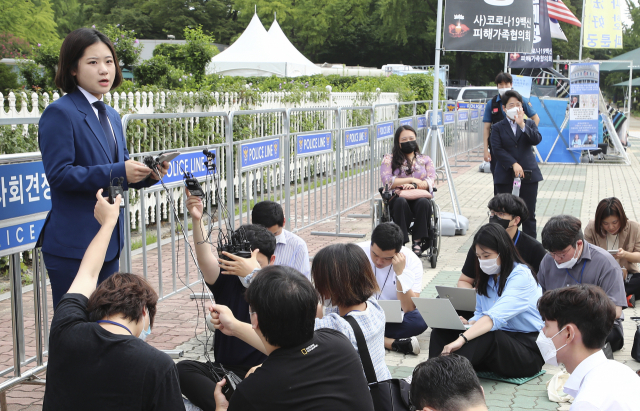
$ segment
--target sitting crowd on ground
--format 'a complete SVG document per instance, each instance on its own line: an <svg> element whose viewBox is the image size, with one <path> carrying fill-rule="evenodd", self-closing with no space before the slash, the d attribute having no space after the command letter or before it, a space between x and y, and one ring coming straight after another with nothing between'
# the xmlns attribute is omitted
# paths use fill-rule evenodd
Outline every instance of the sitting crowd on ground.
<svg viewBox="0 0 640 411"><path fill-rule="evenodd" d="M251 246L251 257L243 258L224 252L218 257L204 238L203 204L199 197L189 196L186 204L192 219L195 251L203 279L216 301L208 307L209 322L215 330L212 361L184 360L176 363L143 340L152 332L159 297L145 279L135 274L117 273L95 287L119 212L119 200L110 205L99 190L94 214L101 227L86 251L72 285L56 307L51 327L44 410L81 410L89 405L96 410L172 410L199 409L206 411L239 410L381 410L376 385L393 379L385 360L386 349L408 356L421 352L417 337L429 329L415 303L422 289L423 265L414 251L404 247L404 229L392 222L378 224L369 240L359 244L343 243L328 245L316 253L308 273L308 250L303 240L284 229L285 222L281 205L273 202L257 203L250 223L239 228ZM407 399L416 410L486 410L485 395L476 372L489 371L510 379L537 376L544 364L563 365L571 375L563 390L576 399L571 409L633 410L640 404L640 378L626 366L607 358L624 344L622 329L623 313L637 289L636 265L640 258L637 223L627 220L620 202L615 198L603 200L583 235L580 219L565 214L551 218L542 229L542 244L517 229L529 214L525 202L510 194L498 194L489 203L489 222L476 231L458 286L475 289L476 311L459 317L465 329L431 328L428 360L418 365L404 384L409 387ZM388 322L380 301L397 301L404 315L401 322Z"/></svg>

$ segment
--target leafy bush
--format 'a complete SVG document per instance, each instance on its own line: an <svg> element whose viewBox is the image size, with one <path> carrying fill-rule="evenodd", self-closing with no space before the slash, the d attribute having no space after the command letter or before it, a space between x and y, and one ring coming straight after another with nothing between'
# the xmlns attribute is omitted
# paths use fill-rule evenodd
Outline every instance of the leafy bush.
<svg viewBox="0 0 640 411"><path fill-rule="evenodd" d="M172 66L183 71L188 77L195 77L195 81L200 82L204 77L206 67L214 56L219 52L216 46L212 45L214 38L203 33L200 25L195 29L185 28L184 33L186 40L186 44L175 44L167 43L159 44L153 51L153 56L164 56Z"/></svg>
<svg viewBox="0 0 640 411"><path fill-rule="evenodd" d="M139 43L134 30L126 30L125 27L119 24L115 25L110 24L103 27L97 28L110 39L114 46L117 57L125 68L130 68L138 63L140 56L141 49L137 46Z"/></svg>
<svg viewBox="0 0 640 411"><path fill-rule="evenodd" d="M4 32L6 33L0 33L0 58L24 58L28 56L31 52L31 47L27 41L10 33Z"/></svg>
<svg viewBox="0 0 640 411"><path fill-rule="evenodd" d="M0 93L7 94L11 90L18 88L18 74L12 71L11 67L5 64L0 64Z"/></svg>
<svg viewBox="0 0 640 411"><path fill-rule="evenodd" d="M19 69L21 84L29 91L35 91L47 89L48 79L44 69L42 68L32 60L22 60L17 62Z"/></svg>

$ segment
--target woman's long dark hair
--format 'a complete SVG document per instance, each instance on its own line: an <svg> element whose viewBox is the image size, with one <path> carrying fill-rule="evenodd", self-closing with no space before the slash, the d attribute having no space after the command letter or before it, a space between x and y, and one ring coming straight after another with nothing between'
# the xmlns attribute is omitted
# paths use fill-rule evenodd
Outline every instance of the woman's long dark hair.
<svg viewBox="0 0 640 411"><path fill-rule="evenodd" d="M484 249L488 249L498 253L501 261L501 266L499 276L499 280L498 295L501 296L508 278L514 268L514 263L518 263L527 265L537 283L537 277L535 271L523 260L510 237L504 228L499 225L494 223L484 225L480 228L474 237L474 241L472 247L475 251L476 244ZM488 296L487 291L487 286L490 275L483 272L480 268L478 259L476 257L476 270L477 292L479 295Z"/></svg>
<svg viewBox="0 0 640 411"><path fill-rule="evenodd" d="M406 159L405 154L401 151L400 146L399 138L402 131L407 130L412 131L417 138L417 133L413 127L406 125L401 125L396 129L394 136L394 144L392 152L392 172L402 167ZM414 152L416 154L421 154L418 146ZM410 166L408 174L412 174L412 169Z"/></svg>

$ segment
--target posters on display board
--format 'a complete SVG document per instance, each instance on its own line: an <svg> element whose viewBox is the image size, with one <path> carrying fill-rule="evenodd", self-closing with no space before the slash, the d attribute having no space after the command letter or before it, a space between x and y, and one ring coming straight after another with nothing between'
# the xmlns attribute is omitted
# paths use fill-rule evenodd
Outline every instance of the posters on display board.
<svg viewBox="0 0 640 411"><path fill-rule="evenodd" d="M533 15L533 0L447 0L445 12L445 30L443 44L444 48L449 51L506 52L530 53L532 49L534 36Z"/></svg>
<svg viewBox="0 0 640 411"><path fill-rule="evenodd" d="M599 118L598 102L599 100L599 63L578 63L570 65L570 88L569 107L570 111L569 124L569 150L576 150L593 149L597 148L599 132L598 133Z"/></svg>
<svg viewBox="0 0 640 411"><path fill-rule="evenodd" d="M522 97L526 98L530 98L532 83L532 77L525 76L513 75L512 77L513 79L512 88L516 91L521 94Z"/></svg>
<svg viewBox="0 0 640 411"><path fill-rule="evenodd" d="M622 38L622 17L621 4L622 0L585 0L585 15L584 28L583 47L593 48L620 49L623 47Z"/></svg>
<svg viewBox="0 0 640 411"><path fill-rule="evenodd" d="M550 22L547 9L547 0L533 0L534 29L533 48L531 53L510 53L508 62L510 68L545 68L552 67L553 63L552 40L551 42Z"/></svg>

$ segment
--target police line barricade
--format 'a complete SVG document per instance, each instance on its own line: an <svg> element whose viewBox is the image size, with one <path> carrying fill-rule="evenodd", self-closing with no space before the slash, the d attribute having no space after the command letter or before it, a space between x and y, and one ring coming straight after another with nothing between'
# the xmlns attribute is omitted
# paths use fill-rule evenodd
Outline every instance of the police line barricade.
<svg viewBox="0 0 640 411"><path fill-rule="evenodd" d="M285 210L285 216L289 216L290 183L289 172L290 167L288 157L285 153L289 153L289 115L287 109L274 109L233 111L229 113L230 127L227 137L227 142L233 155L229 158L230 162L227 181L227 208L231 216L231 224L235 225L233 215L239 215L239 225L251 223L251 210L257 202L269 200L284 204ZM246 116L259 116L262 121L266 117L271 120L267 128L267 134L260 137L243 140L238 139L240 132L256 132L249 125L249 129L234 131L234 123L241 124L246 120ZM235 214L234 194L238 197L238 212ZM233 184L234 180L236 184L234 193ZM249 118L250 123L256 118Z"/></svg>
<svg viewBox="0 0 640 411"><path fill-rule="evenodd" d="M292 108L288 109L290 121L289 136L290 151L287 152L287 160L290 165L290 179L293 191L290 198L291 212L286 212L287 219L286 224L289 231L296 232L332 218L336 218L336 232L311 231L312 235L336 235L340 233L338 220L340 209L338 198L339 194L337 182L340 168L340 149L339 145L341 124L340 112L338 108L324 108Z"/></svg>
<svg viewBox="0 0 640 411"><path fill-rule="evenodd" d="M146 156L157 157L161 152L170 150L180 152L180 155L171 161L168 172L163 181L146 188L125 191L124 245L120 261L121 271L140 273L156 287L160 301L180 292L198 283L201 276L190 277L192 257L188 246L184 243L183 232L189 235L189 222L186 204L186 191L184 183L184 174L189 173L200 182L210 201L204 201L209 220L209 228L216 216L211 213L211 207L215 200L212 195L211 176L204 165L205 157L202 150L206 149L216 154L215 161L219 180L224 181L227 176L225 166L227 162L228 147L226 143L210 144L185 148L173 149L171 143L172 120L183 121L190 121L195 118L218 118L224 126L224 142L229 123L229 115L223 111L210 113L179 113L135 114L125 115L122 119L125 141L129 141L128 136L128 125L135 120L169 120L161 126L169 128L169 141L164 143L166 149L147 152L130 154L130 159L143 162ZM163 266L166 262L166 250L162 246L170 244L170 255L171 275L167 276ZM157 267L151 273L148 261L148 253L156 249ZM133 245L131 221L137 223L139 238ZM142 254L141 266L133 270L132 256ZM152 233L147 233L147 225L155 222L155 241ZM169 230L163 229L162 220L169 220ZM226 187L221 183L221 195L225 198ZM183 257L183 270L179 270L178 265ZM222 222L218 214L217 219L219 229ZM157 282L150 277L157 277Z"/></svg>
<svg viewBox="0 0 640 411"><path fill-rule="evenodd" d="M46 289L47 285L41 251L35 247L47 213L51 206L50 191L39 152L34 153L14 154L0 156L0 207L2 218L0 222L0 257L8 257L9 263L10 291L10 309L12 332L12 344L13 366L0 371L0 377L5 379L0 385L0 407L6 410L6 390L23 383L43 385L45 381L38 378L37 374L45 372L47 363L43 358L48 355L48 343L49 325L47 308L48 304ZM33 306L25 305L23 299L21 254L31 251L33 278ZM39 118L0 119L0 125L38 124ZM34 317L33 328L35 332L31 333L32 327L25 324L25 315ZM36 354L27 358L27 352ZM5 325L9 318L2 318ZM35 362L34 367L27 367Z"/></svg>
<svg viewBox="0 0 640 411"><path fill-rule="evenodd" d="M399 126L399 122L397 115L399 103L388 103L386 104L373 104L374 119L372 137L373 155L372 165L373 183L373 196L377 195L379 187L383 187L380 176L380 169L384 155L392 153L394 142L395 131ZM394 115L390 117L387 108L394 108Z"/></svg>
<svg viewBox="0 0 640 411"><path fill-rule="evenodd" d="M341 142L341 166L338 182L339 190L339 197L341 201L340 212L347 212L365 203L370 203L370 211L372 206L374 191L373 169L374 141L372 137L372 129L374 121L373 106L359 106L357 107L343 107L339 109L341 119L348 118L357 120L351 122L350 127L343 127ZM371 214L350 214L346 217L357 218L371 218ZM362 238L364 234L358 234L357 237Z"/></svg>

